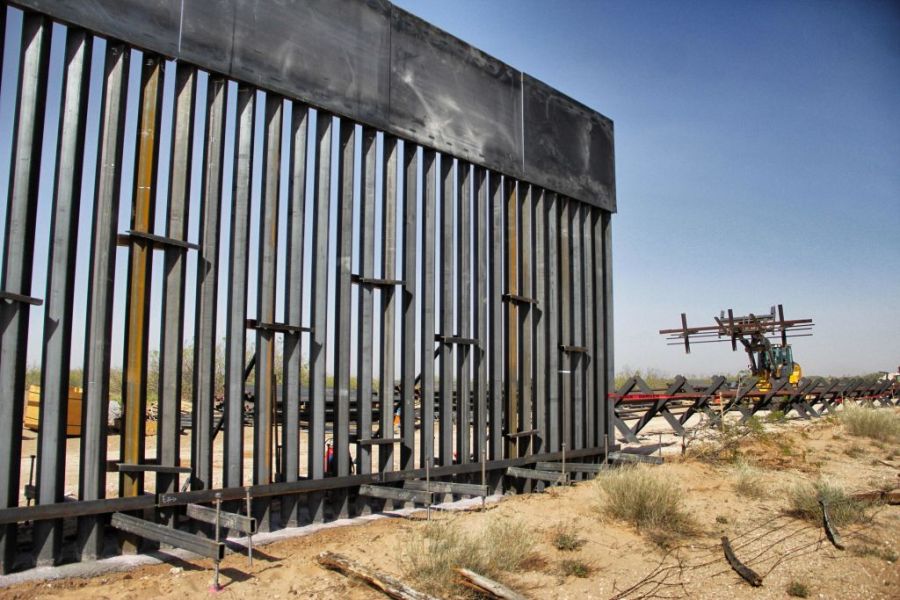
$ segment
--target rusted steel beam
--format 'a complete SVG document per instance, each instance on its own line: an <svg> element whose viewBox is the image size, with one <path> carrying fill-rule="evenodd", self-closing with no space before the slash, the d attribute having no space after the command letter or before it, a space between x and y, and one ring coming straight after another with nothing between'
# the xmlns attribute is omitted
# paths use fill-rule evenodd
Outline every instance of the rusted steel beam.
<svg viewBox="0 0 900 600"><path fill-rule="evenodd" d="M123 394L123 430L121 457L123 462L137 464L144 463L146 406L147 400L147 363L150 289L152 262L151 249L146 241L136 238L130 244L126 320L125 360ZM154 223L157 163L159 144L158 135L161 109L162 59L156 56L143 56L141 93L132 212L130 222L132 230L151 233ZM143 493L143 473L122 473L120 480L120 495L125 496L137 496Z"/></svg>

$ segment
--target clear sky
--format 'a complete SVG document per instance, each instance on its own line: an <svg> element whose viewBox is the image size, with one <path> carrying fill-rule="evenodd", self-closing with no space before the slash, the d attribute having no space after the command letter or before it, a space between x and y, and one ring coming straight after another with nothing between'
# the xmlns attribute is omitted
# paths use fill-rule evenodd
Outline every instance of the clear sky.
<svg viewBox="0 0 900 600"><path fill-rule="evenodd" d="M618 212L613 221L616 369L657 369L670 375L737 371L746 365L744 353L732 353L725 344L697 346L691 355L666 345L658 329L677 326L682 310L693 325L709 324L720 309L732 307L739 313L766 311L773 304L784 303L787 318L814 317L815 336L795 339L795 356L808 373L840 375L895 369L900 363L900 3L887 1L805 2L601 2L397 0L398 5L596 109L615 120ZM87 276L87 243L78 247L72 366L81 364ZM13 86L3 86L0 105L0 187L7 185ZM59 75L63 44L54 36L47 107L49 122L56 122L59 108ZM38 215L43 224L49 219L54 161L44 160ZM162 255L155 256L151 332L159 332ZM116 324L124 317L125 250L120 249L117 264ZM47 245L43 239L35 246L35 292L43 296ZM99 106L92 96L85 156L93 159ZM226 258L231 180L226 168L223 205L223 262ZM41 329L32 326L28 363L40 361ZM123 189L119 231L127 230L131 189ZM137 100L129 99L126 128L134 137ZM158 197L157 232L164 232L164 189ZM19 40L13 34L6 41L6 72ZM89 202L81 203L81 232L92 222ZM190 214L189 240L198 239L198 209ZM134 147L126 148L124 180L130 180ZM136 98L139 61L134 61L129 95ZM57 128L47 127L44 146L55 149ZM255 315L255 288L248 290L248 314ZM113 363L121 363L121 339L115 337ZM175 82L171 68L164 81L169 98ZM258 228L258 208L250 227L252 248ZM195 281L195 258L188 258L188 281ZM226 154L231 157L233 134L226 130ZM189 338L194 326L189 310L184 334ZM84 183L85 198L92 198L92 177ZM171 118L171 102L163 105L163 122ZM43 310L35 307L33 325L42 322ZM230 92L228 118L234 120L234 97ZM250 281L255 281L256 258L251 258ZM92 83L103 74L96 59ZM187 306L193 306L193 287L188 285ZM162 145L168 148L168 129L163 127ZM192 185L200 186L199 170L194 171ZM219 279L222 303L227 282ZM254 198L259 196L259 177L254 182ZM277 312L283 312L281 287Z"/></svg>
<svg viewBox="0 0 900 600"><path fill-rule="evenodd" d="M795 339L795 357L809 374L851 374L893 369L900 365L900 3L867 1L654 2L436 1L397 0L396 4L570 95L615 120L618 211L613 223L616 368L656 368L670 373L734 372L745 366L745 355L722 344L699 346L688 356L676 347L667 347L657 330L680 325L680 312L687 312L689 324L710 324L719 310L732 307L739 313L766 311L773 304L784 303L787 318L814 317L814 337Z"/></svg>

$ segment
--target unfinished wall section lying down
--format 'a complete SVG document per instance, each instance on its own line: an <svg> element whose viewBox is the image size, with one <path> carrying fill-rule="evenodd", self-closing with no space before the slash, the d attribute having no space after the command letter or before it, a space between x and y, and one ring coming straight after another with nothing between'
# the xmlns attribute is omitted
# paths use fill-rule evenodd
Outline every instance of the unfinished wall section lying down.
<svg viewBox="0 0 900 600"><path fill-rule="evenodd" d="M7 177L0 290L0 543L3 571L117 552L134 540L113 535L120 512L196 534L205 530L186 522L186 505L211 502L217 491L233 510L249 495L261 529L381 509L393 503L360 495L361 484L396 485L426 475L435 480L480 483L483 469L491 489L531 483L505 475L507 468L554 460L597 460L612 439L612 332L610 216L616 210L612 121L385 1L141 0L23 0L3 5L0 178ZM26 395L40 398L37 432L23 428ZM81 388L80 423L70 395L73 385ZM107 422L121 404L122 416L111 429ZM79 431L67 440L67 417Z"/></svg>

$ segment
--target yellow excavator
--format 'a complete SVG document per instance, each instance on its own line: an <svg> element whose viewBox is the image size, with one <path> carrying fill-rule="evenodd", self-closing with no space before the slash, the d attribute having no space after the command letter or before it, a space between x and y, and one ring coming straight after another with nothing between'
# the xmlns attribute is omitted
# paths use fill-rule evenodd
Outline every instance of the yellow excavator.
<svg viewBox="0 0 900 600"><path fill-rule="evenodd" d="M690 353L691 339L696 343L705 343L730 341L734 351L739 341L748 355L750 372L758 378L757 389L763 392L771 390L773 381L788 377L789 384L796 386L802 377L802 367L794 360L792 348L787 338L807 336L814 325L812 319L784 320L783 305L771 306L770 313L758 315L753 313L743 316L735 316L733 310L721 311L719 318L714 316L715 325L695 327L688 327L685 313L681 314L682 328L660 330L660 334L667 336L670 345L684 345L686 352Z"/></svg>

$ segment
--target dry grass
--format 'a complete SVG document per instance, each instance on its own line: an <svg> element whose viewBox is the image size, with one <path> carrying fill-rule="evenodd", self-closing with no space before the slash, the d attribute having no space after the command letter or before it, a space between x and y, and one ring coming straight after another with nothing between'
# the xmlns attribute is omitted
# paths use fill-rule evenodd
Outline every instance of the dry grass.
<svg viewBox="0 0 900 600"><path fill-rule="evenodd" d="M847 432L855 436L869 438L878 442L890 442L900 440L900 414L890 410L861 407L850 404L846 404L840 417Z"/></svg>
<svg viewBox="0 0 900 600"><path fill-rule="evenodd" d="M466 590L459 583L455 572L455 568L466 568L489 577L496 578L504 572L517 570L533 557L535 541L523 524L509 519L498 519L491 522L481 532L465 533L454 519L440 521L432 521L413 533L406 546L403 559L404 570L409 577L417 582L424 592L436 594L467 594Z"/></svg>
<svg viewBox="0 0 900 600"><path fill-rule="evenodd" d="M685 509L683 501L684 491L670 479L663 476L647 467L638 466L621 468L604 473L596 479L596 485L601 494L600 509L603 514L628 522L640 530L646 530L653 534L669 534L664 536L654 535L650 537L668 538L670 534L689 535L695 533L697 529L695 521Z"/></svg>
<svg viewBox="0 0 900 600"><path fill-rule="evenodd" d="M850 524L864 522L867 518L868 503L852 499L842 488L821 480L814 483L805 483L796 485L788 491L788 497L790 504L789 514L819 524L822 520L822 511L819 502L822 501L826 505L831 522L838 527Z"/></svg>
<svg viewBox="0 0 900 600"><path fill-rule="evenodd" d="M769 492L764 472L760 469L740 460L735 466L733 470L733 485L734 489L737 494L748 498L759 499L767 497Z"/></svg>

